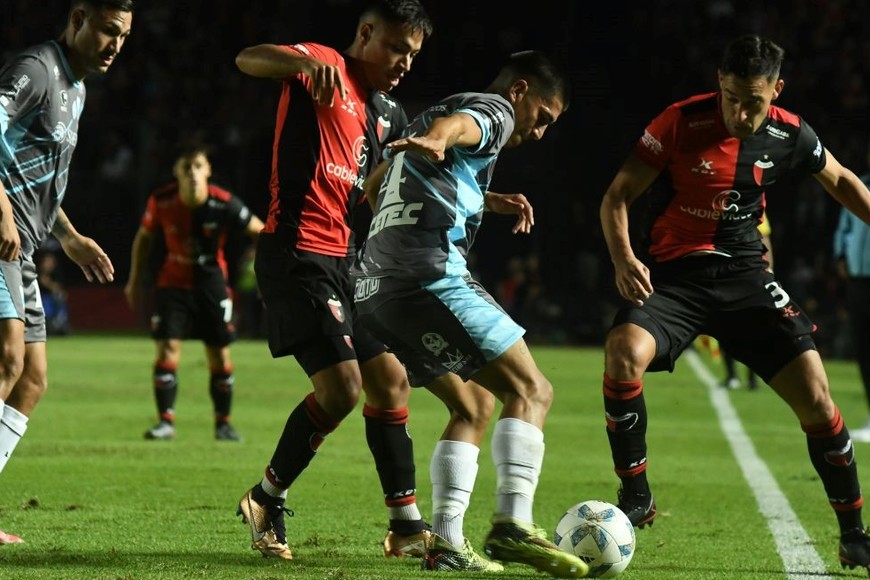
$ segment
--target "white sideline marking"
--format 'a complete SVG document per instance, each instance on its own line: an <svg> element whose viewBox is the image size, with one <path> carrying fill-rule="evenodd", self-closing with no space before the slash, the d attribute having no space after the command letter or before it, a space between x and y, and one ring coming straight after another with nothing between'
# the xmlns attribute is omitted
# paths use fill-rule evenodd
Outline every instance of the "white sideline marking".
<svg viewBox="0 0 870 580"><path fill-rule="evenodd" d="M746 480L753 492L760 510L766 520L784 565L786 576L789 580L833 580L803 527L764 461L759 457L753 444L746 433L725 389L720 387L716 378L694 350L687 349L682 356L692 368L699 380L706 386L719 420L721 428L729 443Z"/></svg>

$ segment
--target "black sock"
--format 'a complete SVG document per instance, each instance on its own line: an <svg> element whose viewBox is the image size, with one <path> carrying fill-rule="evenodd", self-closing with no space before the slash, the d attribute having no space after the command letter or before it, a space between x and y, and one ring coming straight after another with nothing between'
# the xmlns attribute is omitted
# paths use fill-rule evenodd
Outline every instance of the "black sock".
<svg viewBox="0 0 870 580"><path fill-rule="evenodd" d="M328 416L316 401L312 392L294 409L288 419L268 468L278 487L288 488L308 465L326 436L340 424Z"/></svg>
<svg viewBox="0 0 870 580"><path fill-rule="evenodd" d="M159 417L163 421L170 423L174 423L174 404L176 400L178 388L178 383L176 371L176 367L157 363L153 367L153 388Z"/></svg>
<svg viewBox="0 0 870 580"><path fill-rule="evenodd" d="M855 528L863 528L861 513L861 507L863 502L854 455L854 448L850 441L849 435L838 408L834 418L828 423L810 426L801 425L807 437L808 448L811 461L822 481L830 503L834 510L842 533Z"/></svg>
<svg viewBox="0 0 870 580"><path fill-rule="evenodd" d="M649 495L650 491L645 473L647 465L645 433L647 426L647 415L643 393L642 380L616 381L605 375L603 388L608 438L616 474L619 476L625 494Z"/></svg>

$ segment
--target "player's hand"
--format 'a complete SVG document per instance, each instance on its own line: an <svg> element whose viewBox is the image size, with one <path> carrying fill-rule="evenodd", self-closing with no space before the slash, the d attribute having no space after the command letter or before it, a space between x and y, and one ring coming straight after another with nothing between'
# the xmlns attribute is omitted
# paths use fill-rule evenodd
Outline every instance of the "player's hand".
<svg viewBox="0 0 870 580"><path fill-rule="evenodd" d="M518 218L516 223L512 229L512 233L523 233L528 234L534 224L533 210L532 206L524 194L519 193L509 194L503 194L487 191L484 198L485 205L488 210L498 214L517 215Z"/></svg>
<svg viewBox="0 0 870 580"><path fill-rule="evenodd" d="M645 301L653 292L653 288L651 283L649 269L639 260L635 257L626 260L621 263L615 264L616 283L618 291L623 298L635 306L642 306Z"/></svg>
<svg viewBox="0 0 870 580"><path fill-rule="evenodd" d="M339 67L317 61L309 74L311 81L311 88L310 90L312 97L317 104L332 107L334 103L334 98L337 90L342 101L347 97L348 89L345 84L343 76Z"/></svg>
<svg viewBox="0 0 870 580"><path fill-rule="evenodd" d="M432 161L438 163L445 159L446 143L443 139L435 139L422 136L411 136L396 140L386 145L389 157L393 157L396 153L404 151L414 152L427 157Z"/></svg>
<svg viewBox="0 0 870 580"><path fill-rule="evenodd" d="M12 214L10 205L10 211L5 211L0 219L0 259L7 261L17 261L19 257L21 242L19 233Z"/></svg>
<svg viewBox="0 0 870 580"><path fill-rule="evenodd" d="M113 282L114 276L114 268L108 256L92 238L78 235L69 237L66 241L61 241L63 249L69 258L79 266L88 282L97 281L101 283Z"/></svg>

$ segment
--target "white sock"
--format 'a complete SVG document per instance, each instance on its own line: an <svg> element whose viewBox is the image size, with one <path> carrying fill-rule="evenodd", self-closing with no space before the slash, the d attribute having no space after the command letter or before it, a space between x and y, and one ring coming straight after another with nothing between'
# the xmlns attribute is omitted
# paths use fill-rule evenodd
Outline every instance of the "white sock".
<svg viewBox="0 0 870 580"><path fill-rule="evenodd" d="M261 486L266 493L267 494L273 497L284 499L286 499L288 493L288 489L279 488L271 484L267 477L264 476L261 482Z"/></svg>
<svg viewBox="0 0 870 580"><path fill-rule="evenodd" d="M543 461L544 451L543 432L532 424L512 418L498 420L493 432L491 450L497 474L496 515L511 517L525 523L533 523L533 501Z"/></svg>
<svg viewBox="0 0 870 580"><path fill-rule="evenodd" d="M26 431L28 418L17 410L8 405L4 405L0 417L0 472L2 472L6 465L15 448Z"/></svg>
<svg viewBox="0 0 870 580"><path fill-rule="evenodd" d="M465 442L442 440L437 443L430 462L430 476L432 488L433 519L432 524L434 532L455 546L461 548L464 544L464 515L470 504L471 497L478 470L478 458L480 449L475 445Z"/></svg>
<svg viewBox="0 0 870 580"><path fill-rule="evenodd" d="M389 506L388 509L389 518L392 520L417 521L422 519L422 516L416 503L400 506Z"/></svg>

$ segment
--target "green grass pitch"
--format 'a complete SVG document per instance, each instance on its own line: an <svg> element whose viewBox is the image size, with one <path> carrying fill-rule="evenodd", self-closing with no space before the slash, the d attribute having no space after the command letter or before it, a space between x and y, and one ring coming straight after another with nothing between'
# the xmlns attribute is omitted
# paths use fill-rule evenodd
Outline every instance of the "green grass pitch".
<svg viewBox="0 0 870 580"><path fill-rule="evenodd" d="M234 514L238 499L261 475L290 411L311 388L293 358L272 360L264 343L243 340L233 346L236 380L233 422L246 440L240 443L214 441L205 360L201 344L187 341L180 370L176 441L143 441L142 432L155 421L150 379L154 348L147 336L78 336L49 339L49 390L31 420L28 431L0 478L0 528L24 536L25 544L0 546L0 578L21 579L348 579L432 578L419 570L419 560L385 560L380 547L388 520L366 443L360 406L327 441L289 495L288 541L295 555L292 562L268 560L251 550L247 529ZM649 476L661 511L654 527L638 531L637 551L629 568L620 576L626 580L771 579L787 577L772 536L719 424L708 392L683 360L674 373L647 374L645 390L649 411ZM618 481L613 472L604 426L601 390L602 350L531 347L539 365L555 387L555 402L545 429L547 452L535 506L537 523L552 530L565 508L591 498L614 502ZM753 392L742 389L727 394L751 440L789 502L831 576L866 577L866 571L841 572L836 553L838 528L808 458L804 436L790 411L768 388ZM410 430L416 447L419 507L428 516L431 504L427 459L446 422L446 412L428 391L412 393ZM466 533L478 550L487 531L494 502L494 477L488 446L484 444L475 492L466 520ZM854 364L834 361L827 364L833 393L849 425L856 427L866 421L867 407ZM858 444L857 455L863 483L870 480L870 446ZM510 564L500 578L543 578L529 568Z"/></svg>

